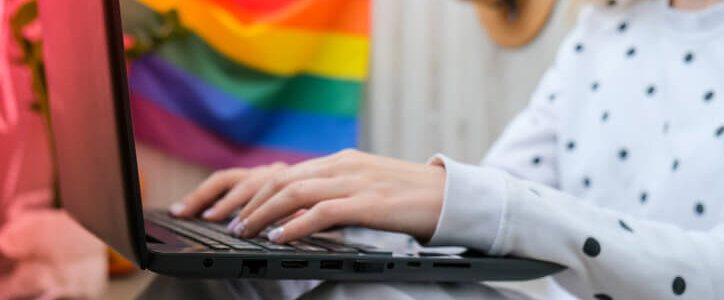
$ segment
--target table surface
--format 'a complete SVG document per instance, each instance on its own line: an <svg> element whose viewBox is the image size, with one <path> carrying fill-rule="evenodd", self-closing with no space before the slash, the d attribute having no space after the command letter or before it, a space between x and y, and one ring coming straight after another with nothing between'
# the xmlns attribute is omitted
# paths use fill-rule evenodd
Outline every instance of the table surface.
<svg viewBox="0 0 724 300"><path fill-rule="evenodd" d="M117 300L135 299L156 276L154 273L147 271L136 271L135 273L125 276L116 277L109 280L107 288L103 295L98 299Z"/></svg>

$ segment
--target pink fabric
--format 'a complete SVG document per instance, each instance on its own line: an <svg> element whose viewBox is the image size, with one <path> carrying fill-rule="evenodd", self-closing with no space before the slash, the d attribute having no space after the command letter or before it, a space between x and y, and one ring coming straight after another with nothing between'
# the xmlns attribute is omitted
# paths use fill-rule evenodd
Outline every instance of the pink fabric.
<svg viewBox="0 0 724 300"><path fill-rule="evenodd" d="M0 299L17 298L54 298L98 297L102 291L106 280L106 258L103 244L80 227L62 211L51 208L53 194L52 163L44 120L41 115L29 109L34 100L31 86L30 71L16 63L21 55L20 50L14 43L8 24L8 20L17 7L27 0L0 0L0 202ZM27 38L39 39L41 32L40 23L27 28L24 32Z"/></svg>

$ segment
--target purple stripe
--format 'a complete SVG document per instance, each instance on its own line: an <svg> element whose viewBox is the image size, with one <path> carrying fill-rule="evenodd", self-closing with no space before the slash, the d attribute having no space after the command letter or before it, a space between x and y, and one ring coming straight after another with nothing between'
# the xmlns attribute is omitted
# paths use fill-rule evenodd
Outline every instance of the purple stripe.
<svg viewBox="0 0 724 300"><path fill-rule="evenodd" d="M266 147L246 146L241 146L231 143L224 139L206 131L193 123L166 111L159 106L137 94L133 94L131 100L135 135L138 140L148 144L168 151L183 158L215 168L242 167L255 166L280 161L294 163L315 157L311 154L295 153L287 151L282 151Z"/></svg>

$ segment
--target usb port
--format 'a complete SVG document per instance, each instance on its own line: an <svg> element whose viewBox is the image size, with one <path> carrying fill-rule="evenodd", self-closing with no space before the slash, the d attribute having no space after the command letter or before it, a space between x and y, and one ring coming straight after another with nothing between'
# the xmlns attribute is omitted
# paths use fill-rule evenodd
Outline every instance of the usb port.
<svg viewBox="0 0 724 300"><path fill-rule="evenodd" d="M308 262L305 260L282 260L281 264L282 268L291 269L300 269L305 268L308 266Z"/></svg>
<svg viewBox="0 0 724 300"><path fill-rule="evenodd" d="M321 260L320 263L320 269L337 270L343 269L342 268L343 264L341 260Z"/></svg>

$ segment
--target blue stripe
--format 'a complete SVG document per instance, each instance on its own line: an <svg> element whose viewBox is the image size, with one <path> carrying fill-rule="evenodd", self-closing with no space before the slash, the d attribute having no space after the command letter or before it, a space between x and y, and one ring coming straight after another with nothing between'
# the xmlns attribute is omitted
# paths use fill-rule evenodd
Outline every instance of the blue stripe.
<svg viewBox="0 0 724 300"><path fill-rule="evenodd" d="M169 111L192 121L204 128L242 145L257 145L287 150L318 154L329 154L344 148L355 147L358 133L358 123L356 118L297 112L280 109L265 109L253 107L244 101L201 81L155 56L150 55L136 60L132 66L129 81L130 90L143 96Z"/></svg>

